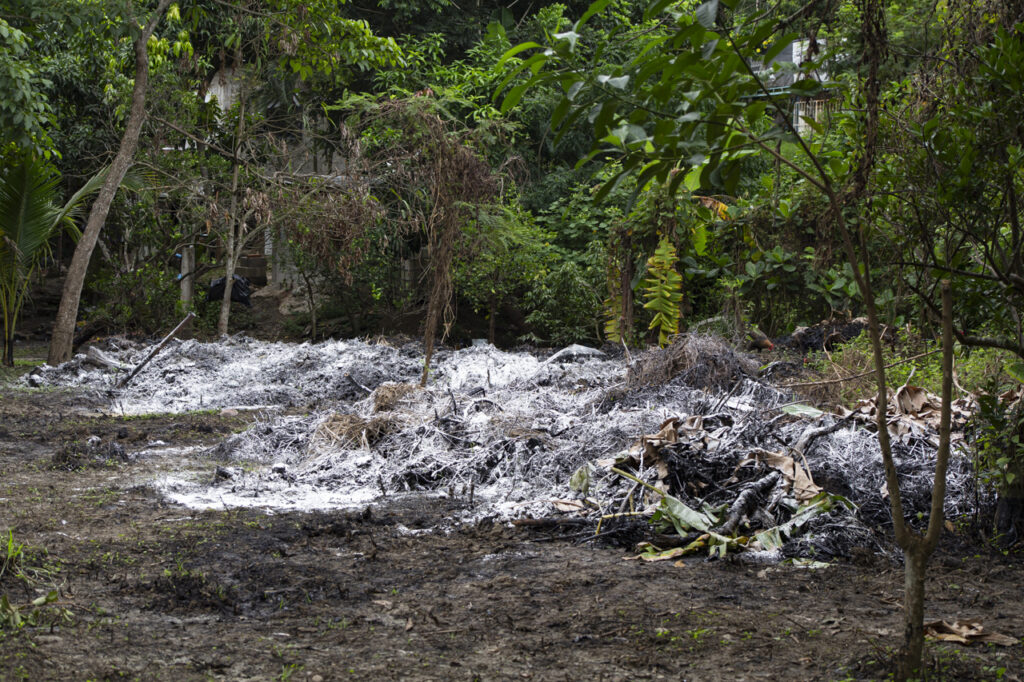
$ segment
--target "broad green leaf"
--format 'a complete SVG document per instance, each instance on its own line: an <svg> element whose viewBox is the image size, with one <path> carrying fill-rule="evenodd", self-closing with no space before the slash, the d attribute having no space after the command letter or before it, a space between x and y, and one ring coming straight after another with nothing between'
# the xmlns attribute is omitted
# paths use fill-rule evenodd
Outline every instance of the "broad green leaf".
<svg viewBox="0 0 1024 682"><path fill-rule="evenodd" d="M701 175L702 167L699 166L686 173L684 184L690 192L694 192L701 188Z"/></svg>
<svg viewBox="0 0 1024 682"><path fill-rule="evenodd" d="M655 0L648 5L648 6L645 10L643 17L645 21L657 18L675 0Z"/></svg>
<svg viewBox="0 0 1024 682"><path fill-rule="evenodd" d="M799 38L799 35L795 33L790 33L778 38L777 38L773 45L758 56L766 66L772 62L785 48Z"/></svg>
<svg viewBox="0 0 1024 682"><path fill-rule="evenodd" d="M833 179L839 179L845 176L848 171L849 167L848 163L844 160L839 158L834 157L829 159L829 167L833 175Z"/></svg>
<svg viewBox="0 0 1024 682"><path fill-rule="evenodd" d="M504 99L500 108L500 111L503 115L507 113L519 103L529 86L529 83L525 83L514 87L511 89Z"/></svg>
<svg viewBox="0 0 1024 682"><path fill-rule="evenodd" d="M782 412L792 415L806 417L814 419L822 416L825 414L823 411L806 404L790 404L780 408Z"/></svg>
<svg viewBox="0 0 1024 682"><path fill-rule="evenodd" d="M744 544L738 539L725 536L715 533L709 532L708 546L709 548L709 557L725 558L729 550L735 551L740 551L744 548Z"/></svg>
<svg viewBox="0 0 1024 682"><path fill-rule="evenodd" d="M804 78L792 84L789 89L792 92L803 95L809 95L819 93L823 88L821 82L813 78Z"/></svg>
<svg viewBox="0 0 1024 682"><path fill-rule="evenodd" d="M801 506L788 521L775 527L756 534L755 538L763 548L769 550L781 548L786 538L790 537L811 519L819 515L832 510L837 504L841 504L852 510L856 508L849 500L840 495L832 494L822 491Z"/></svg>
<svg viewBox="0 0 1024 682"><path fill-rule="evenodd" d="M1020 383L1024 383L1024 362L1016 362L1005 367L1007 374Z"/></svg>
<svg viewBox="0 0 1024 682"><path fill-rule="evenodd" d="M559 33L552 36L555 40L568 42L569 46L569 52L574 54L579 37L579 34L574 31L569 31L567 32Z"/></svg>
<svg viewBox="0 0 1024 682"><path fill-rule="evenodd" d="M601 12L607 7L611 0L597 0L591 4L582 16L576 23L574 28L578 32L584 24L593 16Z"/></svg>
<svg viewBox="0 0 1024 682"><path fill-rule="evenodd" d="M651 519L655 521L664 518L670 521L679 535L684 536L693 530L706 532L715 524L715 520L704 513L694 510L686 505L677 498L666 494L661 499L658 509Z"/></svg>
<svg viewBox="0 0 1024 682"><path fill-rule="evenodd" d="M697 256L704 256L707 248L707 230L704 224L698 224L693 231L693 249Z"/></svg>
<svg viewBox="0 0 1024 682"><path fill-rule="evenodd" d="M498 61L497 66L500 67L507 61L525 50L537 48L538 49L543 48L543 46L535 42L523 42L511 48L504 53Z"/></svg>
<svg viewBox="0 0 1024 682"><path fill-rule="evenodd" d="M557 129L568 112L570 107L570 100L564 98L559 101L551 115L551 124L553 128Z"/></svg>
<svg viewBox="0 0 1024 682"><path fill-rule="evenodd" d="M695 13L695 17L700 24L707 29L714 29L717 17L718 8L719 4L719 0L709 0L699 6Z"/></svg>
<svg viewBox="0 0 1024 682"><path fill-rule="evenodd" d="M823 135L825 131L822 125L812 116L800 116L801 120L816 133L819 135Z"/></svg>

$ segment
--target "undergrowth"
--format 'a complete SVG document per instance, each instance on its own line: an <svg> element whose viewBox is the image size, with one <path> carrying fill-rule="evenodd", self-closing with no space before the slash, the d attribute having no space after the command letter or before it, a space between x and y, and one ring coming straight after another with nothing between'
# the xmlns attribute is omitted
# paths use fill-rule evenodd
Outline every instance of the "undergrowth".
<svg viewBox="0 0 1024 682"><path fill-rule="evenodd" d="M873 373L873 359L868 334L863 334L830 352L821 351L809 354L805 367L825 382L846 377L857 377L816 386L806 392L823 403L838 404L849 407L861 400L875 395L875 379ZM941 393L942 372L941 367L941 347L937 341L925 338L912 331L900 330L894 342L885 344L885 360L887 365L900 363L886 369L888 386L895 388L907 383L921 387L937 395ZM1010 353L999 349L980 348L968 349L958 345L954 360L954 368L956 379L954 397L990 390L994 385L1002 390L1016 383L1005 370L1006 366L1016 358Z"/></svg>
<svg viewBox="0 0 1024 682"><path fill-rule="evenodd" d="M46 561L45 552L39 552L16 540L10 528L0 556L0 632L44 625L54 626L72 619L72 613L60 603L60 589L56 582L59 567ZM12 594L15 587L26 596L20 599ZM44 593L34 598L29 597L40 592Z"/></svg>

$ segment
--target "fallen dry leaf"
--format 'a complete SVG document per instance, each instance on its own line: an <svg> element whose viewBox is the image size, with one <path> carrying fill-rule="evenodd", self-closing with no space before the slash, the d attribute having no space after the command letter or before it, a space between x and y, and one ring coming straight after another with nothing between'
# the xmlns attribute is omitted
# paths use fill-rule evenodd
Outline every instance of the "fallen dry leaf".
<svg viewBox="0 0 1024 682"><path fill-rule="evenodd" d="M933 639L968 644L976 642L996 644L1002 646L1011 646L1018 643L1018 639L995 632L986 632L980 622L967 620L950 622L943 620L926 623L924 627L925 635Z"/></svg>
<svg viewBox="0 0 1024 682"><path fill-rule="evenodd" d="M555 499L550 501L553 506L559 511L568 512L581 511L586 508L583 502L576 500Z"/></svg>
<svg viewBox="0 0 1024 682"><path fill-rule="evenodd" d="M821 492L821 488L815 484L809 472L792 458L788 456L763 450L753 452L756 460L781 472L792 485L794 497L801 502L806 502Z"/></svg>

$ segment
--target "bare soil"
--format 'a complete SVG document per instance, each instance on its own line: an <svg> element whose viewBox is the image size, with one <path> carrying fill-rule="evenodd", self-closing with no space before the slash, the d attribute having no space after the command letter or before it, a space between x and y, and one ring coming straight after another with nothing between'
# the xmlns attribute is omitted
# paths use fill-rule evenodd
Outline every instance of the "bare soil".
<svg viewBox="0 0 1024 682"><path fill-rule="evenodd" d="M33 622L16 628L0 608L0 680L333 680L337 679L742 680L886 679L891 673L891 651L901 637L902 568L870 554L820 570L687 559L684 565L627 561L628 549L603 546L564 529L553 534L514 528L488 520L447 533L433 531L460 502L424 497L382 502L366 509L314 514L266 514L252 509L199 512L166 503L146 484L163 471L198 470L212 477L218 463L205 455L165 455L148 444L211 445L245 425L248 415L205 413L127 418L102 414L99 405L78 392L0 388L0 530L27 546L15 565L0 573L0 591ZM928 588L928 619L978 620L991 630L1018 637L1024 633L1020 560L949 535L932 563ZM1024 674L1022 646L929 644L927 679L1020 679ZM32 608L31 601L57 586L58 602ZM90 435L122 447L89 453Z"/></svg>

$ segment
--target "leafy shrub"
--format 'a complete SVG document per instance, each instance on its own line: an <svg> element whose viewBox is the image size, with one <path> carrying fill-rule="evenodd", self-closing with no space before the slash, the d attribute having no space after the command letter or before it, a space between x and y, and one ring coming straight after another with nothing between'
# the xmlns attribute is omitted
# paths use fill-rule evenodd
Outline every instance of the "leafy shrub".
<svg viewBox="0 0 1024 682"><path fill-rule="evenodd" d="M149 261L130 271L118 274L108 270L100 271L91 283L93 305L85 307L87 320L105 321L110 330L123 333L138 332L153 334L173 327L184 313L180 309L179 299L180 289L176 278L168 269ZM197 286L197 298L202 295Z"/></svg>
<svg viewBox="0 0 1024 682"><path fill-rule="evenodd" d="M975 420L975 436L974 441L976 461L984 479L992 483L1001 492L1013 489L1024 490L1024 480L1020 480L1024 472L1024 403L1016 392L1000 394L993 385L994 390L980 394L978 398L979 410Z"/></svg>
<svg viewBox="0 0 1024 682"><path fill-rule="evenodd" d="M601 301L598 295L603 289L603 274L574 260L565 259L558 265L544 272L533 283L525 298L528 311L526 320L535 330L523 340L556 345L563 345L574 342L597 341L600 337L598 328L601 316Z"/></svg>

